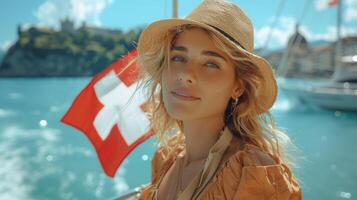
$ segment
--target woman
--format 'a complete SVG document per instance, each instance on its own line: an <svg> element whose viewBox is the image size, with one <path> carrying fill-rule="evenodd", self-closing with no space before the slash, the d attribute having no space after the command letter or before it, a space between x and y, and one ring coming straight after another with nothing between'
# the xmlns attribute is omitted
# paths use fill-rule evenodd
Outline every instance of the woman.
<svg viewBox="0 0 357 200"><path fill-rule="evenodd" d="M141 84L149 89L149 110L151 126L158 136L158 148L152 160L152 182L141 191L140 199L156 199L160 200L181 199L301 199L301 191L299 185L288 166L288 162L283 150L283 143L290 142L289 137L275 128L274 122L268 111L275 101L277 94L277 85L270 64L262 58L253 53L253 27L249 19L237 5L221 0L206 0L201 4L184 19L170 19L157 21L148 26L141 34L138 45L139 62L148 74ZM285 138L283 142L280 138Z"/></svg>

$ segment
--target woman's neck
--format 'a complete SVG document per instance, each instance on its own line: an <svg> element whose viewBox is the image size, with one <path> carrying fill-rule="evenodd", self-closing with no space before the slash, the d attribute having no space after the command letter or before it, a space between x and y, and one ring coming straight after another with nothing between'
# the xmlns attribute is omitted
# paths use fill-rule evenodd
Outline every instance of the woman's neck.
<svg viewBox="0 0 357 200"><path fill-rule="evenodd" d="M210 149L215 143L218 139L220 132L224 126L224 122L222 117L210 117L212 118L207 118L196 120L187 121L183 121L184 132L185 136L185 162L184 166L188 165L192 162L203 159L207 157Z"/></svg>

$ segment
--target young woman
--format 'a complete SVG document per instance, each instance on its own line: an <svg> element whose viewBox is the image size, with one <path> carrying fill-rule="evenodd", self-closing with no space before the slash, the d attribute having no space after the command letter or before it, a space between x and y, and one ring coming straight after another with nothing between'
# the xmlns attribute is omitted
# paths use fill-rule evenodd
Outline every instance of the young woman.
<svg viewBox="0 0 357 200"><path fill-rule="evenodd" d="M301 199L301 191L298 183L288 166L289 163L284 153L284 147L290 142L289 137L277 129L269 112L277 96L277 84L271 66L267 61L253 53L253 27L249 19L237 5L221 0L206 0L201 4L184 19L170 19L157 21L148 26L141 34L138 45L139 63L145 70L147 75L141 84L149 90L149 110L151 126L158 136L158 148L152 160L152 182L142 190L139 199L169 200L174 199L205 199L250 199Z"/></svg>

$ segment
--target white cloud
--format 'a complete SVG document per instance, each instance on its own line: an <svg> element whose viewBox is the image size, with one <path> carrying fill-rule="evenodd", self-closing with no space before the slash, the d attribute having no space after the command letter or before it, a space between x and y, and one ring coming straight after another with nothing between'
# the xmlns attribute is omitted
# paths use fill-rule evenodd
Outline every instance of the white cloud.
<svg viewBox="0 0 357 200"><path fill-rule="evenodd" d="M349 9L346 14L346 21L350 21L355 20L357 19L357 9Z"/></svg>
<svg viewBox="0 0 357 200"><path fill-rule="evenodd" d="M1 50L3 51L7 51L13 44L13 42L8 40L4 42L1 46Z"/></svg>
<svg viewBox="0 0 357 200"><path fill-rule="evenodd" d="M21 29L24 30L26 30L32 27L33 25L30 23L22 23L21 25Z"/></svg>
<svg viewBox="0 0 357 200"><path fill-rule="evenodd" d="M270 33L270 40L268 48L272 46L275 48L278 47L282 47L286 45L288 40L290 36L294 33L295 29L296 20L294 18L284 16L278 19L278 26L272 30L270 26L265 26L256 31L255 36L255 43L256 47L263 47ZM331 41L336 40L336 26L328 26L323 33L316 33L312 31L307 27L301 24L299 28L301 34L303 34L308 41L320 40L324 40ZM344 37L357 34L357 29L351 27L341 26L341 35Z"/></svg>
<svg viewBox="0 0 357 200"><path fill-rule="evenodd" d="M310 31L310 30L303 26L302 28L301 26L301 32L305 35L308 40L308 41L319 40L324 40L331 41L336 40L337 32L336 34L337 30L336 26L328 26L325 32L323 33L314 33ZM341 33L342 37L350 36L352 35L356 35L357 33L357 29L349 27L342 26L341 29Z"/></svg>
<svg viewBox="0 0 357 200"><path fill-rule="evenodd" d="M315 0L314 3L315 8L317 11L321 11L328 8L329 7L328 2L330 0Z"/></svg>
<svg viewBox="0 0 357 200"><path fill-rule="evenodd" d="M106 7L111 4L114 0L48 0L41 5L40 5L34 14L39 19L39 25L44 25L53 27L58 28L59 26L59 21L67 16L74 21L77 26L81 24L84 20L88 24L92 24L97 26L101 26L100 15L104 9Z"/></svg>
<svg viewBox="0 0 357 200"><path fill-rule="evenodd" d="M278 26L273 29L272 30L270 26L265 26L258 30L256 30L255 37L255 45L258 47L262 47L266 42L270 34L269 46L273 45L279 47L284 46L287 42L290 36L294 31L296 22L294 18L288 17L283 16L278 19Z"/></svg>
<svg viewBox="0 0 357 200"><path fill-rule="evenodd" d="M346 4L347 8L345 18L346 21L350 21L357 20L357 1L355 0L346 0Z"/></svg>
<svg viewBox="0 0 357 200"><path fill-rule="evenodd" d="M355 0L345 0L343 4L344 13L343 14L344 21L350 22L349 21L357 20L357 1ZM322 11L329 8L330 7L328 3L332 0L315 0L314 2L315 10L320 11Z"/></svg>

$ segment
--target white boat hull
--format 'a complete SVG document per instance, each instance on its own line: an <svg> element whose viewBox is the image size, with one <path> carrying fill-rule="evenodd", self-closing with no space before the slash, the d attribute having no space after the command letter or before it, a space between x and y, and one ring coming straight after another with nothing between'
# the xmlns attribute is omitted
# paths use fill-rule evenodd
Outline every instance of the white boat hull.
<svg viewBox="0 0 357 200"><path fill-rule="evenodd" d="M287 97L295 99L301 103L314 105L325 108L337 110L357 111L357 84L328 82L323 84L310 84L306 80L305 84L301 84L299 87L295 87L285 84L281 84L280 88Z"/></svg>

